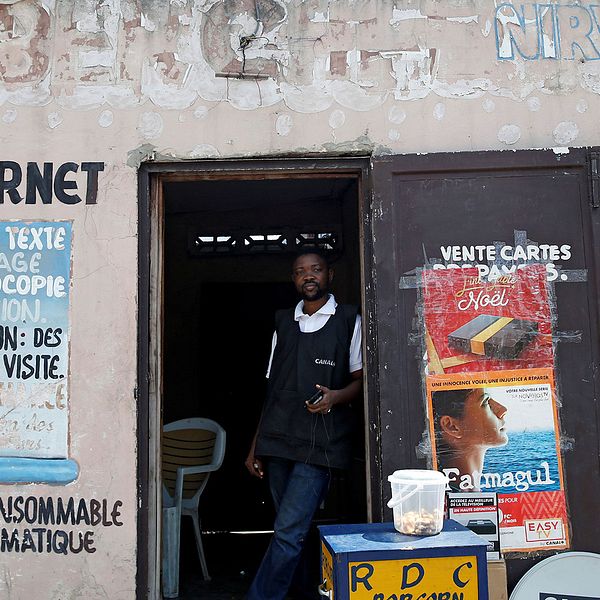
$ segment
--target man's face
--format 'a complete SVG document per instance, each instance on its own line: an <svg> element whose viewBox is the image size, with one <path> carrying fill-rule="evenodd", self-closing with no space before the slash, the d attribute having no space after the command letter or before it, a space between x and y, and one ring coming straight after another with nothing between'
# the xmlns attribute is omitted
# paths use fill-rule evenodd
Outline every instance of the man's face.
<svg viewBox="0 0 600 600"><path fill-rule="evenodd" d="M333 276L333 271L327 267L325 260L317 254L306 254L297 258L293 264L292 273L292 279L298 292L305 301L312 301L320 299L328 293L330 283Z"/></svg>

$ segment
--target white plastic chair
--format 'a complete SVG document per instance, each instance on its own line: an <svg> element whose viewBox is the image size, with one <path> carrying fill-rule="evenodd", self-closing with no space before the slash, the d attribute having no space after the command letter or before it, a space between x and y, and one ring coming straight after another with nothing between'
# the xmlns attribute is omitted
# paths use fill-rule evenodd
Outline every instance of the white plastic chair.
<svg viewBox="0 0 600 600"><path fill-rule="evenodd" d="M223 462L226 443L226 434L224 429L213 420L202 418L188 418L164 425L162 443L163 513L163 551L162 556L163 596L167 598L178 597L179 584L180 526L182 516L186 515L191 517L193 521L196 544L204 579L210 581L202 541L198 505L200 497L205 488L211 472L218 470Z"/></svg>

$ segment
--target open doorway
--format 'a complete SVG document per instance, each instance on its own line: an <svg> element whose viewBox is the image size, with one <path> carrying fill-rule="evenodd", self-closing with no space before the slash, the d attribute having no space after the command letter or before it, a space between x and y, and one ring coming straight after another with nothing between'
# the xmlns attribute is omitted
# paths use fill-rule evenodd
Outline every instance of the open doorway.
<svg viewBox="0 0 600 600"><path fill-rule="evenodd" d="M290 280L292 255L301 248L316 245L330 252L335 270L333 292L341 303L363 304L361 231L360 170L339 169L335 171L280 173L274 171L234 172L212 176L204 172L182 177L172 173L158 180L161 211L157 211L156 241L161 244L162 305L157 313L162 315L161 371L162 423L190 417L205 417L218 422L227 431L227 449L222 467L212 475L199 503L206 559L213 581L208 585L203 583L190 522L182 521L180 597L243 597L269 540L274 515L266 482L250 478L243 465L259 416L266 388L266 372L276 309L293 307L298 300ZM357 435L351 472L335 475L328 498L316 516L317 523L362 522L368 519L363 406L356 411L362 425ZM314 539L315 559L318 566L318 547Z"/></svg>

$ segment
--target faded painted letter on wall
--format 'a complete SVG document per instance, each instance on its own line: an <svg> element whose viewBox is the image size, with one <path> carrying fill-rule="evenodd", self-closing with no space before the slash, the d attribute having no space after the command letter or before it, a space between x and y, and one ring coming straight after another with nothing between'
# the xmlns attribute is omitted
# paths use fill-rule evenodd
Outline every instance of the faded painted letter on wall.
<svg viewBox="0 0 600 600"><path fill-rule="evenodd" d="M69 314L71 271L71 221L40 222L0 221L0 481L46 481L58 483L74 479L77 467L68 458L68 372L69 350Z"/></svg>

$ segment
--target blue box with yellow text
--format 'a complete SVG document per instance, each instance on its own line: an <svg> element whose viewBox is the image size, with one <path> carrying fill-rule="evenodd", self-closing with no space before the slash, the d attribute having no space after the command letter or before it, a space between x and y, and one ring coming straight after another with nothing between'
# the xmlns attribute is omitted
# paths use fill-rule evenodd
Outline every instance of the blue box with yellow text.
<svg viewBox="0 0 600 600"><path fill-rule="evenodd" d="M486 541L455 521L446 520L441 534L424 537L403 535L396 531L392 523L381 523L346 525L319 526L321 541L321 567L322 581L320 593L332 600L488 600Z"/></svg>

